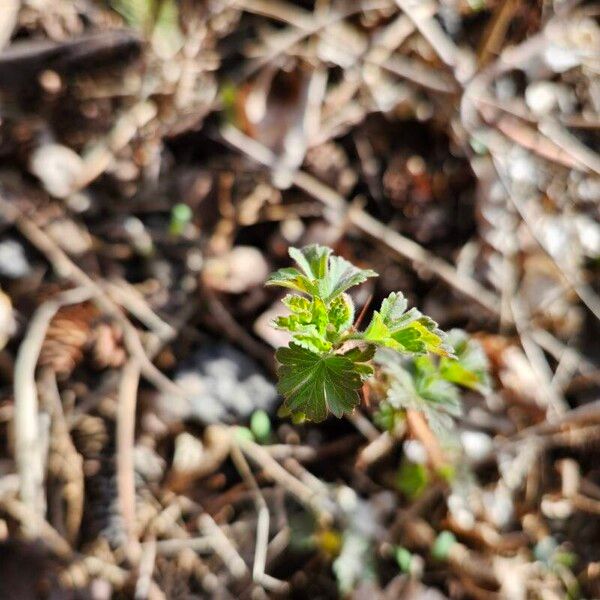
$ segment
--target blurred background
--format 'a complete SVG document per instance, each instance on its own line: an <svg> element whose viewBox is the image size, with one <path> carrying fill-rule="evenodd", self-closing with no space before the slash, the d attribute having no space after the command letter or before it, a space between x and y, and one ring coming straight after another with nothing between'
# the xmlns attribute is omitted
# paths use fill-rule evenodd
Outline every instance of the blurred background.
<svg viewBox="0 0 600 600"><path fill-rule="evenodd" d="M217 598L524 599L600 598L600 145L600 3L566 0L2 0L0 4L0 597L4 599ZM375 389L350 419L298 424L278 417L274 349L287 341L269 323L281 312L278 292L263 285L270 271L290 264L287 248L317 242L380 276L357 289L354 299L359 309L398 290L445 329L462 328L471 334L489 371L489 387L461 392L463 411L443 435L380 425ZM433 451L445 468L431 468Z"/></svg>

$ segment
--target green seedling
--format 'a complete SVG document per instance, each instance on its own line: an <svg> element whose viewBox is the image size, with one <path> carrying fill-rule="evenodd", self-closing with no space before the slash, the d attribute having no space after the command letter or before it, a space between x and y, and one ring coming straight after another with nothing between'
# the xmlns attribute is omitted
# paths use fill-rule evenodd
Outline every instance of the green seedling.
<svg viewBox="0 0 600 600"><path fill-rule="evenodd" d="M487 358L481 346L463 331L456 329L448 332L445 343L451 348L451 356L442 356L437 358L425 355L408 357L389 352L379 352L375 360L379 367L378 376L385 390L385 399L381 402L375 415L375 422L383 428L392 432L407 409L423 412L432 430L441 437L453 427L453 419L461 414L461 397L462 389L474 390L480 393L487 393L490 387Z"/></svg>
<svg viewBox="0 0 600 600"><path fill-rule="evenodd" d="M431 554L433 558L440 561L444 561L448 560L452 548L457 542L456 538L452 532L444 530L439 533L434 542L431 550Z"/></svg>
<svg viewBox="0 0 600 600"><path fill-rule="evenodd" d="M268 414L263 410L256 410L252 415L250 421L250 429L253 435L259 443L263 443L267 442L271 435L271 423Z"/></svg>
<svg viewBox="0 0 600 600"><path fill-rule="evenodd" d="M400 570L404 573L410 573L413 560L413 556L411 552L407 549L401 546L395 547L394 556Z"/></svg>
<svg viewBox="0 0 600 600"><path fill-rule="evenodd" d="M426 488L430 482L431 477L428 469L425 465L414 463L404 460L399 467L396 477L396 487L410 500L414 500L419 497Z"/></svg>
<svg viewBox="0 0 600 600"><path fill-rule="evenodd" d="M372 359L377 348L387 348L399 355L415 357L431 353L443 357L452 357L451 348L445 342L445 335L433 320L423 315L415 308L408 310L408 302L400 292L391 293L373 315L370 322L362 332L355 326L355 306L347 291L377 275L374 271L357 267L341 257L333 255L330 248L318 245L310 245L301 249L289 248L289 255L300 268L284 268L272 273L266 285L283 287L293 291L281 300L289 311L288 315L280 317L273 322L274 327L289 332L291 339L289 345L277 351L279 390L285 401L280 414L289 415L297 422L304 420L323 421L331 412L338 418L353 411L359 402L359 393L363 383L373 375Z"/></svg>
<svg viewBox="0 0 600 600"><path fill-rule="evenodd" d="M169 232L171 235L178 236L182 235L192 218L193 214L191 209L187 204L179 203L174 205L171 211L171 217L169 227Z"/></svg>

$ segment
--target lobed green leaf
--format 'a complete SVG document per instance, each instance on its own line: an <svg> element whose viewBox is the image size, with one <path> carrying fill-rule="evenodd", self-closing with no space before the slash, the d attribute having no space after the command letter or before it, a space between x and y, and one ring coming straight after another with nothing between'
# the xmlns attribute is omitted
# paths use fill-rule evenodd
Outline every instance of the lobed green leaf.
<svg viewBox="0 0 600 600"><path fill-rule="evenodd" d="M339 418L353 410L359 402L359 394L364 374L354 361L349 356L333 354L317 354L295 343L291 343L289 347L279 349L275 355L280 364L278 372L279 378L278 389L285 399L285 405L291 414L302 413L307 419L318 422L325 419L329 411Z"/></svg>
<svg viewBox="0 0 600 600"><path fill-rule="evenodd" d="M300 249L291 246L288 251L289 256L297 263L304 272L306 276L313 280L318 280L324 278L327 273L327 263L332 250L328 247L313 244Z"/></svg>
<svg viewBox="0 0 600 600"><path fill-rule="evenodd" d="M280 269L271 274L264 285L271 286L277 286L291 289L311 295L315 294L317 290L311 280L296 269L291 267Z"/></svg>
<svg viewBox="0 0 600 600"><path fill-rule="evenodd" d="M363 334L363 339L379 346L390 348L403 353L422 354L429 352L444 356L451 356L451 349L445 342L445 335L431 318L424 316L414 308L406 312L407 302L403 295L399 293L392 293L384 300L380 311L375 311L369 324Z"/></svg>
<svg viewBox="0 0 600 600"><path fill-rule="evenodd" d="M328 268L325 276L319 280L318 284L320 297L326 302L338 296L350 288L364 282L369 278L378 276L376 272L370 269L364 270L357 267L348 261L338 256L330 256L328 263Z"/></svg>
<svg viewBox="0 0 600 600"><path fill-rule="evenodd" d="M465 332L459 329L452 329L448 334L448 343L454 350L455 359L443 358L440 363L440 372L445 379L458 385L484 393L488 392L490 387L489 374L489 365L487 357L481 345Z"/></svg>
<svg viewBox="0 0 600 600"><path fill-rule="evenodd" d="M461 413L460 395L456 386L440 377L437 365L427 356L420 356L413 359L402 359L389 351L379 351L376 357L377 362L383 366L383 373L387 381L387 394L386 399L380 406L378 418L378 422L387 427L395 423L394 414L408 409L417 410L423 413L432 429L437 435L442 436L453 426L452 417L457 416Z"/></svg>
<svg viewBox="0 0 600 600"><path fill-rule="evenodd" d="M330 248L314 244L300 249L291 247L288 251L290 256L298 265L302 272L294 268L286 268L280 269L271 275L267 281L267 285L275 285L288 288L320 298L327 304L348 289L363 282L370 277L378 276L374 271L360 269L341 257L333 256Z"/></svg>
<svg viewBox="0 0 600 600"><path fill-rule="evenodd" d="M328 319L335 333L340 333L350 328L354 320L354 314L355 312L354 305L350 297L346 294L342 294L331 301L328 314Z"/></svg>

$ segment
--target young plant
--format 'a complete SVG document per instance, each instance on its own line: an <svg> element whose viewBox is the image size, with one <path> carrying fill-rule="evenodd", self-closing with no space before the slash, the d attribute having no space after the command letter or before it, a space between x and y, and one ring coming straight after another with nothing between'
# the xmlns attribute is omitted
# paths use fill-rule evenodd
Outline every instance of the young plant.
<svg viewBox="0 0 600 600"><path fill-rule="evenodd" d="M436 361L429 356L401 357L388 352L379 352L375 361L380 366L379 377L385 391L385 400L380 403L375 419L384 429L393 430L407 409L418 410L424 414L433 432L440 436L447 432L453 425L453 418L461 414L461 388L471 389L485 394L489 389L488 360L481 346L465 332L457 328L447 333L446 343L452 348L453 357L444 356Z"/></svg>
<svg viewBox="0 0 600 600"><path fill-rule="evenodd" d="M445 335L433 320L413 308L409 310L407 301L400 292L390 293L363 332L354 325L355 313L354 303L346 291L378 274L371 270L360 269L343 258L333 255L330 248L318 245L310 245L301 249L289 248L289 254L299 268L283 268L272 274L266 284L287 288L293 291L281 300L291 313L275 320L273 326L291 333L291 343L277 351L279 390L284 398L282 413L298 420L322 421L330 412L339 418L353 410L359 403L359 392L363 384L373 373L371 362L377 347L386 348L406 356L419 356L433 353L443 357L451 357L451 348L445 344Z"/></svg>

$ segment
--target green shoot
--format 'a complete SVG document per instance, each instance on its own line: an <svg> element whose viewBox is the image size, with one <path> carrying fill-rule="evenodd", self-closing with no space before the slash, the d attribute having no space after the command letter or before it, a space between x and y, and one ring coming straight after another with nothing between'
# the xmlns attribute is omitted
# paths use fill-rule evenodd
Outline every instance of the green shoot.
<svg viewBox="0 0 600 600"><path fill-rule="evenodd" d="M190 222L193 216L191 208L187 204L179 203L172 207L169 228L169 233L174 236L181 236Z"/></svg>
<svg viewBox="0 0 600 600"><path fill-rule="evenodd" d="M436 360L429 356L421 356L404 358L388 351L377 353L376 362L380 367L379 375L385 386L386 398L379 406L374 420L383 428L392 432L405 411L409 409L421 411L427 419L432 431L439 436L447 432L453 425L453 418L461 414L461 387L485 393L489 390L488 362L483 349L462 330L454 329L447 334L446 342L453 350L453 357L443 356Z"/></svg>
<svg viewBox="0 0 600 600"><path fill-rule="evenodd" d="M377 348L388 348L398 354L414 357L433 353L445 358L452 356L450 347L445 343L445 334L437 328L437 324L414 308L407 310L408 304L401 292L392 293L384 300L379 310L374 312L371 321L363 332L354 327L355 305L346 291L378 275L373 270L358 268L343 258L333 255L330 248L312 244L301 249L289 248L289 255L300 268L284 268L272 273L266 284L283 287L293 291L282 299L290 314L276 319L272 326L290 333L291 341L288 347L280 348L276 354L279 365L279 389L285 400L281 413L297 420L323 421L330 412L339 418L350 412L359 404L359 393L363 384L373 373L371 361Z"/></svg>
<svg viewBox="0 0 600 600"><path fill-rule="evenodd" d="M271 423L268 415L265 410L259 409L252 414L250 422L250 430L256 440L260 443L266 443L271 435Z"/></svg>

